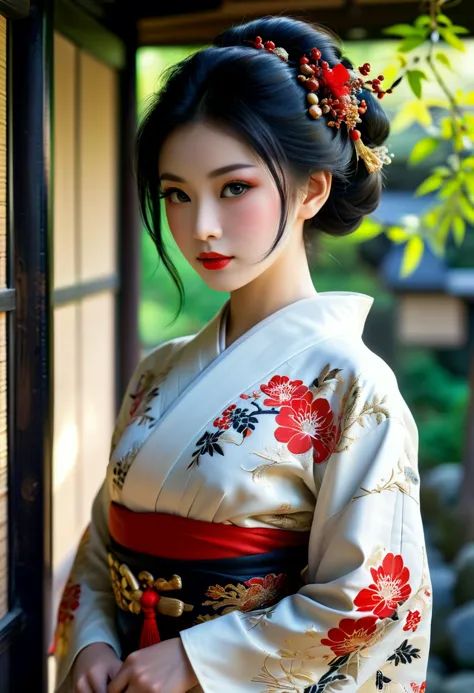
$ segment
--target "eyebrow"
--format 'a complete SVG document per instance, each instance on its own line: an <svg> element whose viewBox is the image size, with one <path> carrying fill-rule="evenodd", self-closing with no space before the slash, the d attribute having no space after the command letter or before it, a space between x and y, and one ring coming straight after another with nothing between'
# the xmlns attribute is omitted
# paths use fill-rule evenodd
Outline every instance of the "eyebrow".
<svg viewBox="0 0 474 693"><path fill-rule="evenodd" d="M214 178L227 173L237 170L245 168L256 168L256 166L250 164L242 163L238 163L218 168L212 171L208 174L208 178ZM185 179L172 173L165 172L160 175L160 180L164 180L164 179L177 182L186 183Z"/></svg>

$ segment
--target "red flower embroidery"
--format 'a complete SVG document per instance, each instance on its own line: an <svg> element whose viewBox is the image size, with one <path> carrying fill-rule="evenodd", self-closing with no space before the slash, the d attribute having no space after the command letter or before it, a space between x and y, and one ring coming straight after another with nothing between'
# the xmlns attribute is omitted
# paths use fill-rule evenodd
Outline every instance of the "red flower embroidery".
<svg viewBox="0 0 474 693"><path fill-rule="evenodd" d="M225 430L229 429L232 423L231 414L236 409L236 405L232 404L222 413L222 417L216 418L213 423L214 427Z"/></svg>
<svg viewBox="0 0 474 693"><path fill-rule="evenodd" d="M73 612L76 611L79 606L79 601L81 592L81 588L80 584L73 584L68 582L64 590L58 611L58 622L72 621L74 618Z"/></svg>
<svg viewBox="0 0 474 693"><path fill-rule="evenodd" d="M409 611L406 620L403 630L406 631L412 630L414 632L416 631L421 620L420 611L415 611L413 612Z"/></svg>
<svg viewBox="0 0 474 693"><path fill-rule="evenodd" d="M313 448L314 463L322 463L329 457L335 447L337 436L337 427L334 423L334 415L327 400L323 398L313 398L313 394L309 390L303 398L293 399L288 406L282 406L280 412L276 417L277 428L274 435L279 442L286 443L289 451L295 454L302 454Z"/></svg>
<svg viewBox="0 0 474 693"><path fill-rule="evenodd" d="M303 381L299 380L292 381L286 376L274 375L267 385L261 385L261 391L267 395L269 399L265 399L263 403L265 406L278 407L286 403L290 403L292 399L301 398L308 392L308 388L303 383Z"/></svg>
<svg viewBox="0 0 474 693"><path fill-rule="evenodd" d="M74 613L78 608L80 603L81 587L79 584L75 584L69 581L64 590L58 610L58 614L57 625L54 637L54 641L51 650L58 658L64 657L68 650L70 630L74 619Z"/></svg>
<svg viewBox="0 0 474 693"><path fill-rule="evenodd" d="M286 590L286 578L285 574L269 574L262 578L258 577L252 578L244 583L249 588L246 596L246 600L241 607L241 611L245 612L266 606L270 606L280 600Z"/></svg>
<svg viewBox="0 0 474 693"><path fill-rule="evenodd" d="M344 656L360 649L365 646L373 633L375 632L377 619L373 615L356 620L347 618L341 620L337 628L333 628L328 631L328 637L321 640L322 644L330 647L336 656Z"/></svg>
<svg viewBox="0 0 474 693"><path fill-rule="evenodd" d="M426 681L425 681L420 684L418 684L414 682L410 683L410 685L414 693L425 693L426 689Z"/></svg>
<svg viewBox="0 0 474 693"><path fill-rule="evenodd" d="M354 601L358 611L371 611L376 616L381 619L391 616L395 611L398 605L406 600L411 593L411 588L408 583L410 576L408 568L404 565L402 556L389 553L384 558L381 566L376 569L371 568L373 582L368 589L363 589L357 596Z"/></svg>

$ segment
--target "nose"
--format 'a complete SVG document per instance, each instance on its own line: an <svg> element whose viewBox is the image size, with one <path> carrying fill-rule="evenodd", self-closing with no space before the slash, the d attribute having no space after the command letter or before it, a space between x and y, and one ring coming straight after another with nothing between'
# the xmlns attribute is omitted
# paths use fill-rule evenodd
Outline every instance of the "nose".
<svg viewBox="0 0 474 693"><path fill-rule="evenodd" d="M196 240L204 241L210 238L222 238L222 229L219 215L212 202L203 201L198 205L197 210L194 228L194 236Z"/></svg>

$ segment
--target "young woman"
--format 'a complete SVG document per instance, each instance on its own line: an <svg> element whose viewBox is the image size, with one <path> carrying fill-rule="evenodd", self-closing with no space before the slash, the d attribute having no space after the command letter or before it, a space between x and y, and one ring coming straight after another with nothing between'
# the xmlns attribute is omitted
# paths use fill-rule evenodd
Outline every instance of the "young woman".
<svg viewBox="0 0 474 693"><path fill-rule="evenodd" d="M416 426L389 367L365 346L361 336L373 298L349 292L318 293L312 284L305 251L305 236L324 232L339 236L352 232L379 203L388 123L378 102L385 92L382 76L369 80L367 64L357 70L341 56L337 40L321 29L289 18L265 18L228 30L212 45L174 67L139 128L137 151L138 184L143 216L163 262L181 286L162 242L161 197L172 234L187 261L213 290L231 293L229 302L199 334L165 343L148 355L134 374L118 418L106 479L95 501L90 526L81 543L60 610L56 646L59 663L57 689L61 693L183 693L192 690L208 693L327 693L343 689L348 693L420 693L424 691L430 627L430 587L419 506Z"/></svg>

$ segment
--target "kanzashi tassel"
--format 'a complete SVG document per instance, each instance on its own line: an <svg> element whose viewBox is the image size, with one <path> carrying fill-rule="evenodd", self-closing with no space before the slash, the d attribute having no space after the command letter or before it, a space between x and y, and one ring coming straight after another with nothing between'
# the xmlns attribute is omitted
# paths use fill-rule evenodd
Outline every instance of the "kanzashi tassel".
<svg viewBox="0 0 474 693"><path fill-rule="evenodd" d="M355 147L357 156L363 160L368 172L370 173L374 173L382 169L383 165L391 163L387 148L383 146L382 147L370 148L364 144L361 138L361 133L356 129L352 129L349 133Z"/></svg>
<svg viewBox="0 0 474 693"><path fill-rule="evenodd" d="M153 589L146 589L143 593L140 599L140 603L142 607L142 611L144 619L140 636L139 648L142 649L159 643L161 641L157 624L156 615L156 607L160 598L160 596Z"/></svg>

